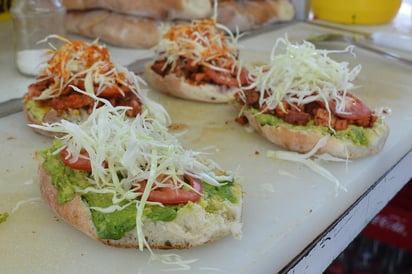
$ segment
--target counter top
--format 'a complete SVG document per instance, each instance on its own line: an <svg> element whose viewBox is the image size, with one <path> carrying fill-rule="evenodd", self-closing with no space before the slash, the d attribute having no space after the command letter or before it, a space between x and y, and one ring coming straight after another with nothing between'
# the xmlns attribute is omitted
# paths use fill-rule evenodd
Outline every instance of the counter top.
<svg viewBox="0 0 412 274"><path fill-rule="evenodd" d="M393 111L386 119L391 131L383 150L377 155L345 163L325 162L320 163L334 175L347 190L337 189L334 184L303 166L296 163L266 158L266 151L279 149L253 132L247 131L233 121L237 113L231 106L195 103L172 98L152 91L151 96L163 104L169 112L173 122L186 124L189 132L181 138L185 146L198 150L213 146L211 157L227 169L237 171L244 190L243 227L243 237L240 241L229 237L217 242L188 250L156 251L162 254L173 253L185 260L194 260L184 273L321 273L328 265L412 176L412 118L410 76L412 68L361 49L356 49L356 58L348 56L350 64L362 64L362 71L357 82L360 87L357 94L372 108L389 107ZM5 273L154 273L172 267L149 260L149 253L103 246L58 220L44 202L40 199L34 152L50 144L51 140L33 133L27 126L22 113L17 113L0 119L0 149L2 153L0 169L0 213L7 212L11 213L6 222L0 224L0 265ZM288 34L290 40L301 40L311 35L323 33L327 30L302 23L298 23L242 40L243 53L250 59L264 60L271 49L276 38ZM7 45L1 44L0 61L0 101L22 95L33 78L19 75L13 65L10 24L2 22L0 34L2 41L9 41ZM126 65L132 60L150 54L147 50L124 49L109 47L113 57ZM332 42L328 47L341 48L346 45Z"/></svg>

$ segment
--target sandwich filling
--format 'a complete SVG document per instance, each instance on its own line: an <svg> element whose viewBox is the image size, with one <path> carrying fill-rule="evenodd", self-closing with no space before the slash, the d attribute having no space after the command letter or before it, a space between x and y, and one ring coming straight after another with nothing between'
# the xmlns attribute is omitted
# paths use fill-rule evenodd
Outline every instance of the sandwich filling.
<svg viewBox="0 0 412 274"><path fill-rule="evenodd" d="M285 38L279 38L276 43L271 53L269 63L253 67L250 73L251 84L235 94L237 102L243 106L237 121L245 125L248 121L241 112L248 111L252 111L261 125L290 125L296 128L315 129L350 140L359 145L368 145L368 133L379 119L378 115L370 109L358 98L350 92L355 88L353 81L362 69L360 65L350 69L347 62L339 62L330 58L328 54L339 53L351 53L353 48L350 46L340 51L317 50L314 45L306 41L301 44L293 44Z"/></svg>
<svg viewBox="0 0 412 274"><path fill-rule="evenodd" d="M64 45L58 49L51 49L49 52L50 58L47 62L47 65L36 79L36 82L30 85L28 92L24 100L31 110L36 113L37 118L43 118L44 114L55 109L56 115L65 117L68 115L81 117L89 114L92 110L94 106L95 100L91 97L75 91L74 87L108 100L115 106L125 106L129 107L126 113L129 117L134 117L148 107L154 107L159 110L158 106L149 100L140 87L144 81L139 77L125 68L112 62L107 48L98 44L97 40L91 43L80 41L70 41L62 37L56 36L48 36L44 42L54 38L63 41ZM42 115L41 111L36 111L37 107L47 110Z"/></svg>
<svg viewBox="0 0 412 274"><path fill-rule="evenodd" d="M163 36L155 48L155 58L151 69L155 72L163 77L168 74L174 74L178 77L182 77L192 85L213 84L229 87L236 87L247 84L247 70L241 67L239 59L239 53L237 47L237 38L225 26L218 24L212 19L203 19L201 20L194 20L189 24L183 24L172 26Z"/></svg>
<svg viewBox="0 0 412 274"><path fill-rule="evenodd" d="M35 127L56 132L62 132L66 135L55 141L53 146L40 152L43 159L43 168L51 175L53 184L58 191L58 203L65 203L80 195L90 209L98 237L102 239L121 239L126 232L136 229L140 248L147 246L142 230L142 225L145 218L167 222L173 221L180 211L189 210L195 203L211 214L226 214L232 206L240 203L241 195L240 185L235 183L233 174L224 171L213 161L203 157L202 153L184 149L178 141L177 137L168 132L164 124L148 117L146 111L132 119L126 119L128 107L112 107L109 102L103 100L104 106L95 108L84 123L76 124L63 120L58 123L45 125L31 125ZM239 216L225 216L230 221L235 222Z"/></svg>

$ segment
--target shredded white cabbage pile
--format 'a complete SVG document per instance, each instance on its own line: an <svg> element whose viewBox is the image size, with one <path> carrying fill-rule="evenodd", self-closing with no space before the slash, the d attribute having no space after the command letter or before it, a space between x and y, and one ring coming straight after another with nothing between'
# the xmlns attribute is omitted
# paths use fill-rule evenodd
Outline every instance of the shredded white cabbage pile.
<svg viewBox="0 0 412 274"><path fill-rule="evenodd" d="M86 192L91 191L101 193L112 193L113 206L106 208L93 208L105 212L111 212L121 209L120 203L126 201L126 206L135 203L137 208L136 225L140 249L143 249L144 245L148 246L144 239L141 222L143 210L152 186L161 185L156 179L159 175L166 175L166 178L172 178L176 187L184 185L191 186L182 180L180 175L187 174L213 185L220 185L220 181L233 180L233 175L224 171L213 161L202 157L203 153L185 149L179 142L176 136L172 135L165 124L149 117L147 110L133 120L126 116L127 107L118 106L114 107L106 100L95 98L105 105L94 109L86 121L80 124L76 124L65 120L57 123L29 126L54 132L61 132L65 134L61 139L63 143L62 149L66 146L74 162L81 156L81 149L87 150L92 166L92 175L89 179L93 186L81 191ZM138 193L131 190L132 184L147 179L147 184L143 193ZM107 168L102 164L107 162Z"/></svg>
<svg viewBox="0 0 412 274"><path fill-rule="evenodd" d="M148 90L142 87L142 85L147 86L146 82L141 77L130 71L125 67L118 64L113 63L114 69L116 72L116 74L120 74L124 76L125 80L123 84L128 86L137 97L141 101L143 110L148 110L150 117L152 117L165 125L169 125L171 123L169 115L166 110L162 105L151 99L148 95ZM99 78L100 76L92 74L92 71L88 71L85 80L85 90L88 95L98 100L97 96L94 96L95 92L93 86L93 78ZM74 90L81 93L83 91L73 86L72 87Z"/></svg>
<svg viewBox="0 0 412 274"><path fill-rule="evenodd" d="M346 92L354 88L352 81L356 78L362 68L359 64L350 70L348 62L339 62L334 60L329 57L330 54L337 54L352 53L354 46L349 46L342 50L335 50L317 49L312 43L305 41L300 44L290 42L287 38L279 38L276 42L272 50L268 64L253 67L250 72L254 79L252 84L244 89L256 89L260 94L259 102L261 106L265 106L269 109L274 109L282 100L286 100L288 103L300 105L315 101L324 101L328 109L328 102L332 99L337 100L336 112L343 112L345 109L345 96Z"/></svg>

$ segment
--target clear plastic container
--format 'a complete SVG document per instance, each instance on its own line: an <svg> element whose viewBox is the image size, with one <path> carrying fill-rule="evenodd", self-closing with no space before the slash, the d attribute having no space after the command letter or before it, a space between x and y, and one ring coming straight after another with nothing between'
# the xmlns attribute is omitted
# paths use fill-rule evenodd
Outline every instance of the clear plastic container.
<svg viewBox="0 0 412 274"><path fill-rule="evenodd" d="M66 9L60 0L13 0L11 9L10 10L13 21L15 54L16 65L18 69L22 74L35 76L40 73L48 58L46 52L50 47L46 42L38 43L43 40L49 35L55 34L65 36L65 21Z"/></svg>

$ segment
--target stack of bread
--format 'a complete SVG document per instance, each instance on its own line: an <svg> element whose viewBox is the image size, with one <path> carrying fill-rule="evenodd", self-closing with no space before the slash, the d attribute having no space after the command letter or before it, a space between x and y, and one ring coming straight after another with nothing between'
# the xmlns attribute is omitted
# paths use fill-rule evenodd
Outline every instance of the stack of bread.
<svg viewBox="0 0 412 274"><path fill-rule="evenodd" d="M173 23L194 19L209 18L215 14L214 0L161 0L157 1L143 0L130 1L126 0L64 0L63 2L67 9L67 15L66 26L69 33L77 34L91 38L98 38L102 41L116 46L142 48L150 48L156 44L164 31ZM243 1L227 0L217 2L217 21L225 25L234 31L238 28L241 32L261 25L281 21L291 20L294 16L294 9L289 0L249 0Z"/></svg>

